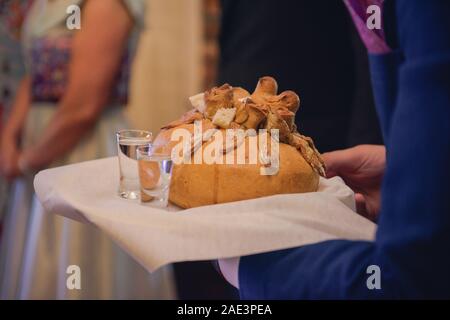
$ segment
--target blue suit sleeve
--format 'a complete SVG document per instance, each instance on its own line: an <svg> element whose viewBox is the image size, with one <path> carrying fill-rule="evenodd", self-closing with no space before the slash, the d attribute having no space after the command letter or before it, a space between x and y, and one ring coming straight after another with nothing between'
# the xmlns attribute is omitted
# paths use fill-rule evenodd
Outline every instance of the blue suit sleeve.
<svg viewBox="0 0 450 320"><path fill-rule="evenodd" d="M400 49L404 56L404 62L399 66L397 98L387 140L387 166L382 191L382 208L376 239L374 243L347 241L330 241L293 249L241 258L239 273L241 298L246 299L278 299L421 298L450 298L450 292L450 117L450 23L450 2L443 0L413 1L398 0L395 5L396 27ZM378 265L381 271L381 290L368 290L366 283L368 276L366 270L369 265Z"/></svg>

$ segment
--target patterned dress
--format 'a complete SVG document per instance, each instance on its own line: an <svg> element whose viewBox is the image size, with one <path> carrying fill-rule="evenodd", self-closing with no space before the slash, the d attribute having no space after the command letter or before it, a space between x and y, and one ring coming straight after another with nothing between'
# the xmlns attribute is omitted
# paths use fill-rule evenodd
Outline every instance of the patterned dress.
<svg viewBox="0 0 450 320"><path fill-rule="evenodd" d="M171 267L162 269L150 275L136 262L98 230L93 227L44 212L34 194L31 176L15 181L6 218L0 256L0 298L7 299L166 299L176 298ZM67 86L68 72L68 64L70 60L73 32L66 28L67 6L75 4L82 5L82 0L35 0L28 13L22 31L22 35L26 68L32 80L32 104L28 113L22 139L23 148L35 144L49 123ZM57 160L53 165L61 165L116 155L115 132L119 129L127 127L127 122L123 114L123 106L127 105L129 71L139 30L143 23L144 0L123 0L124 4L135 19L135 27L124 54L121 68L111 93L110 100L95 128L70 152L62 159ZM78 265L81 270L81 290L69 290L66 285L67 269L71 265Z"/></svg>
<svg viewBox="0 0 450 320"><path fill-rule="evenodd" d="M20 48L18 38L18 27L22 21L23 13L26 8L25 2L1 0L0 3L0 132L12 103L14 95L20 80L23 76L23 65L20 53ZM0 176L0 240L1 238L1 222L3 218L8 197L8 184Z"/></svg>

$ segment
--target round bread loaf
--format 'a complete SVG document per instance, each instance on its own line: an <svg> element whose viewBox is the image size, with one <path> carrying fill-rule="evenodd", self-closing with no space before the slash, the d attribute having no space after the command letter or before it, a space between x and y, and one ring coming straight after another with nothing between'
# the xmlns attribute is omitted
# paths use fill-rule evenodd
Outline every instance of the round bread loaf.
<svg viewBox="0 0 450 320"><path fill-rule="evenodd" d="M261 175L260 169L263 165L257 160L256 164L233 164L194 164L194 153L192 157L192 163L174 165L169 198L171 202L183 208L189 208L220 203L251 199L278 194L301 193L318 191L319 176L296 148L288 144L279 143L279 169L276 175ZM154 147L161 147L170 151L179 141L171 141L171 135L174 129L184 128L193 133L195 124L183 124L173 128L164 130L158 135L153 143ZM249 154L250 137L245 137L245 141L234 150L235 154L239 154L241 148L245 148L244 153L247 159ZM202 152L210 142L205 142L201 148L195 152ZM208 124L204 121L203 131L208 129Z"/></svg>

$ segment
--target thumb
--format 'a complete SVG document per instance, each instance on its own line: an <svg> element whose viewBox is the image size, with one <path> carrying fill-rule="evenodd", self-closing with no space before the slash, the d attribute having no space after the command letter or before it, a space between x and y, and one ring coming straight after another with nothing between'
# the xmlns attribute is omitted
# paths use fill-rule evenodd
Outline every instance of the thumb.
<svg viewBox="0 0 450 320"><path fill-rule="evenodd" d="M344 175L350 172L352 172L360 166L365 156L366 152L362 146L357 146L352 148L330 152L323 154L323 158L326 166L330 173L330 177L337 175Z"/></svg>
<svg viewBox="0 0 450 320"><path fill-rule="evenodd" d="M329 178L340 175L342 171L345 171L345 168L348 167L350 158L349 151L347 150L339 150L337 151L328 152L321 155L323 159L326 167L327 178Z"/></svg>

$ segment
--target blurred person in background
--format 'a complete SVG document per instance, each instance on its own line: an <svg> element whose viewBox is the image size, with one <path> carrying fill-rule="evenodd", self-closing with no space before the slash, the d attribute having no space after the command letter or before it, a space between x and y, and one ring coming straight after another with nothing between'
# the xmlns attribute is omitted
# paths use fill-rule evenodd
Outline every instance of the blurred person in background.
<svg viewBox="0 0 450 320"><path fill-rule="evenodd" d="M0 297L8 299L70 299L75 298L90 299L175 298L171 269L166 268L150 275L103 234L93 227L45 213L34 195L32 181L34 172L53 166L77 162L114 155L116 151L115 131L128 126L122 110L127 103L129 70L145 10L143 0L105 0L101 1L85 0L33 0L22 29L22 35L27 74L22 80L12 109L0 137L0 171L3 177L16 182L10 199L4 229L0 262ZM68 290L66 286L66 268L71 265L78 265L81 271L81 290ZM69 30L66 25L67 9L71 5L78 5L81 9L81 30Z"/></svg>

